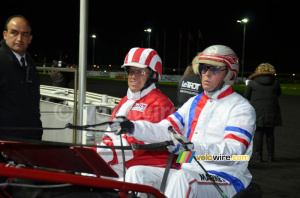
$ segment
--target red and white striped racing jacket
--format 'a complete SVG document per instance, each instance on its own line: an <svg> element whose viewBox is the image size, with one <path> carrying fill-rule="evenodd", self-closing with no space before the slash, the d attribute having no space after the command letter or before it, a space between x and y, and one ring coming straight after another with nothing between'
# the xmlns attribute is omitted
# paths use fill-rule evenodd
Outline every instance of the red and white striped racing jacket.
<svg viewBox="0 0 300 198"><path fill-rule="evenodd" d="M175 112L175 109L173 104L168 97L163 94L160 90L155 88L155 86L151 86L149 93L134 102L126 117L132 121L141 120L145 120L153 123L157 123L164 119L171 114ZM126 168L136 165L145 165L161 167L165 167L167 163L169 154L171 154L167 151L161 151L125 150L125 154ZM104 157L103 150L98 148L97 151L110 165L114 165L121 164L123 161L122 154L120 150L111 149L112 153L111 152L112 156L107 156L107 152ZM105 133L101 144L109 146L120 146L120 141L119 136L117 136L112 133ZM127 146L133 143L137 143L142 145L147 144L147 142L141 141L136 140L134 137L130 137L125 134L122 136L122 140L123 146ZM122 105L129 99L126 95L119 103L114 110L111 116L111 120L113 120L117 114ZM176 159L174 157L172 168L176 168L177 167L175 163ZM156 142L160 142L159 138Z"/></svg>

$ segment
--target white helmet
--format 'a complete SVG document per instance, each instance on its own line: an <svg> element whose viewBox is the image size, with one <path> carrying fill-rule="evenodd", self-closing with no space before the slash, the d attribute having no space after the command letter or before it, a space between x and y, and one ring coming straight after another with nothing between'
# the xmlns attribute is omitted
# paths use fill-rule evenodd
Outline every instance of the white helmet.
<svg viewBox="0 0 300 198"><path fill-rule="evenodd" d="M201 54L200 54L198 63L203 63L210 64L216 66L222 67L223 66L227 66L229 70L228 70L227 74L224 79L224 83L228 85L233 85L237 77L239 69L239 65L238 58L234 51L230 48L226 46L222 45L212 45L204 50Z"/></svg>
<svg viewBox="0 0 300 198"><path fill-rule="evenodd" d="M161 79L162 71L162 63L161 59L156 51L150 48L140 48L137 47L130 49L124 61L124 64L120 67L123 68L127 66L130 66L144 68L150 67L149 68L158 74L158 79Z"/></svg>

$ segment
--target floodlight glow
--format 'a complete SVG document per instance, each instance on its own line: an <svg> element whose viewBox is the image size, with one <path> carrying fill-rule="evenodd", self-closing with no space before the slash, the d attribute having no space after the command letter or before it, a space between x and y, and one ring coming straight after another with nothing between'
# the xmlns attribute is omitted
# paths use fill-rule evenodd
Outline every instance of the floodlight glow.
<svg viewBox="0 0 300 198"><path fill-rule="evenodd" d="M149 32L149 34L152 30L149 28L144 30L145 32Z"/></svg>

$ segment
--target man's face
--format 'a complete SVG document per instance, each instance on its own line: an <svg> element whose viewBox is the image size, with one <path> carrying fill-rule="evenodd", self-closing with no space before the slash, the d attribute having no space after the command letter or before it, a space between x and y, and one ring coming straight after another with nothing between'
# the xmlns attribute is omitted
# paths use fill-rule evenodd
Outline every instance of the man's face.
<svg viewBox="0 0 300 198"><path fill-rule="evenodd" d="M16 17L11 19L7 26L7 31L3 31L3 36L6 41L6 43L9 47L11 49L17 53L21 56L23 56L25 52L32 40L31 29L27 21L22 18L18 17Z"/></svg>
<svg viewBox="0 0 300 198"><path fill-rule="evenodd" d="M149 69L145 68L141 68L130 66L128 70L127 69L128 79L128 84L129 88L132 92L136 92L141 91L141 90L144 86L150 73Z"/></svg>
<svg viewBox="0 0 300 198"><path fill-rule="evenodd" d="M212 91L219 86L219 85L226 75L226 66L220 67L216 67L212 65L204 64L203 63L203 68L201 72L202 80L202 86L205 91ZM213 70L215 71L212 71Z"/></svg>

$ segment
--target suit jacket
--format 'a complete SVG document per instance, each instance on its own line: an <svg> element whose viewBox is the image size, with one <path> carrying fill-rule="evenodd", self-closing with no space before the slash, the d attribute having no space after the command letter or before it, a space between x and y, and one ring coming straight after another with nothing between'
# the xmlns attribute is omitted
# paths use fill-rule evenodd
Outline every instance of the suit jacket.
<svg viewBox="0 0 300 198"><path fill-rule="evenodd" d="M0 43L0 139L4 139L5 137L9 137L41 140L43 132L43 130L28 129L31 128L41 128L42 124L40 118L40 85L39 78L35 63L27 51L25 57L26 57L27 67L23 69L16 57L3 39ZM23 128L29 128L26 130Z"/></svg>

